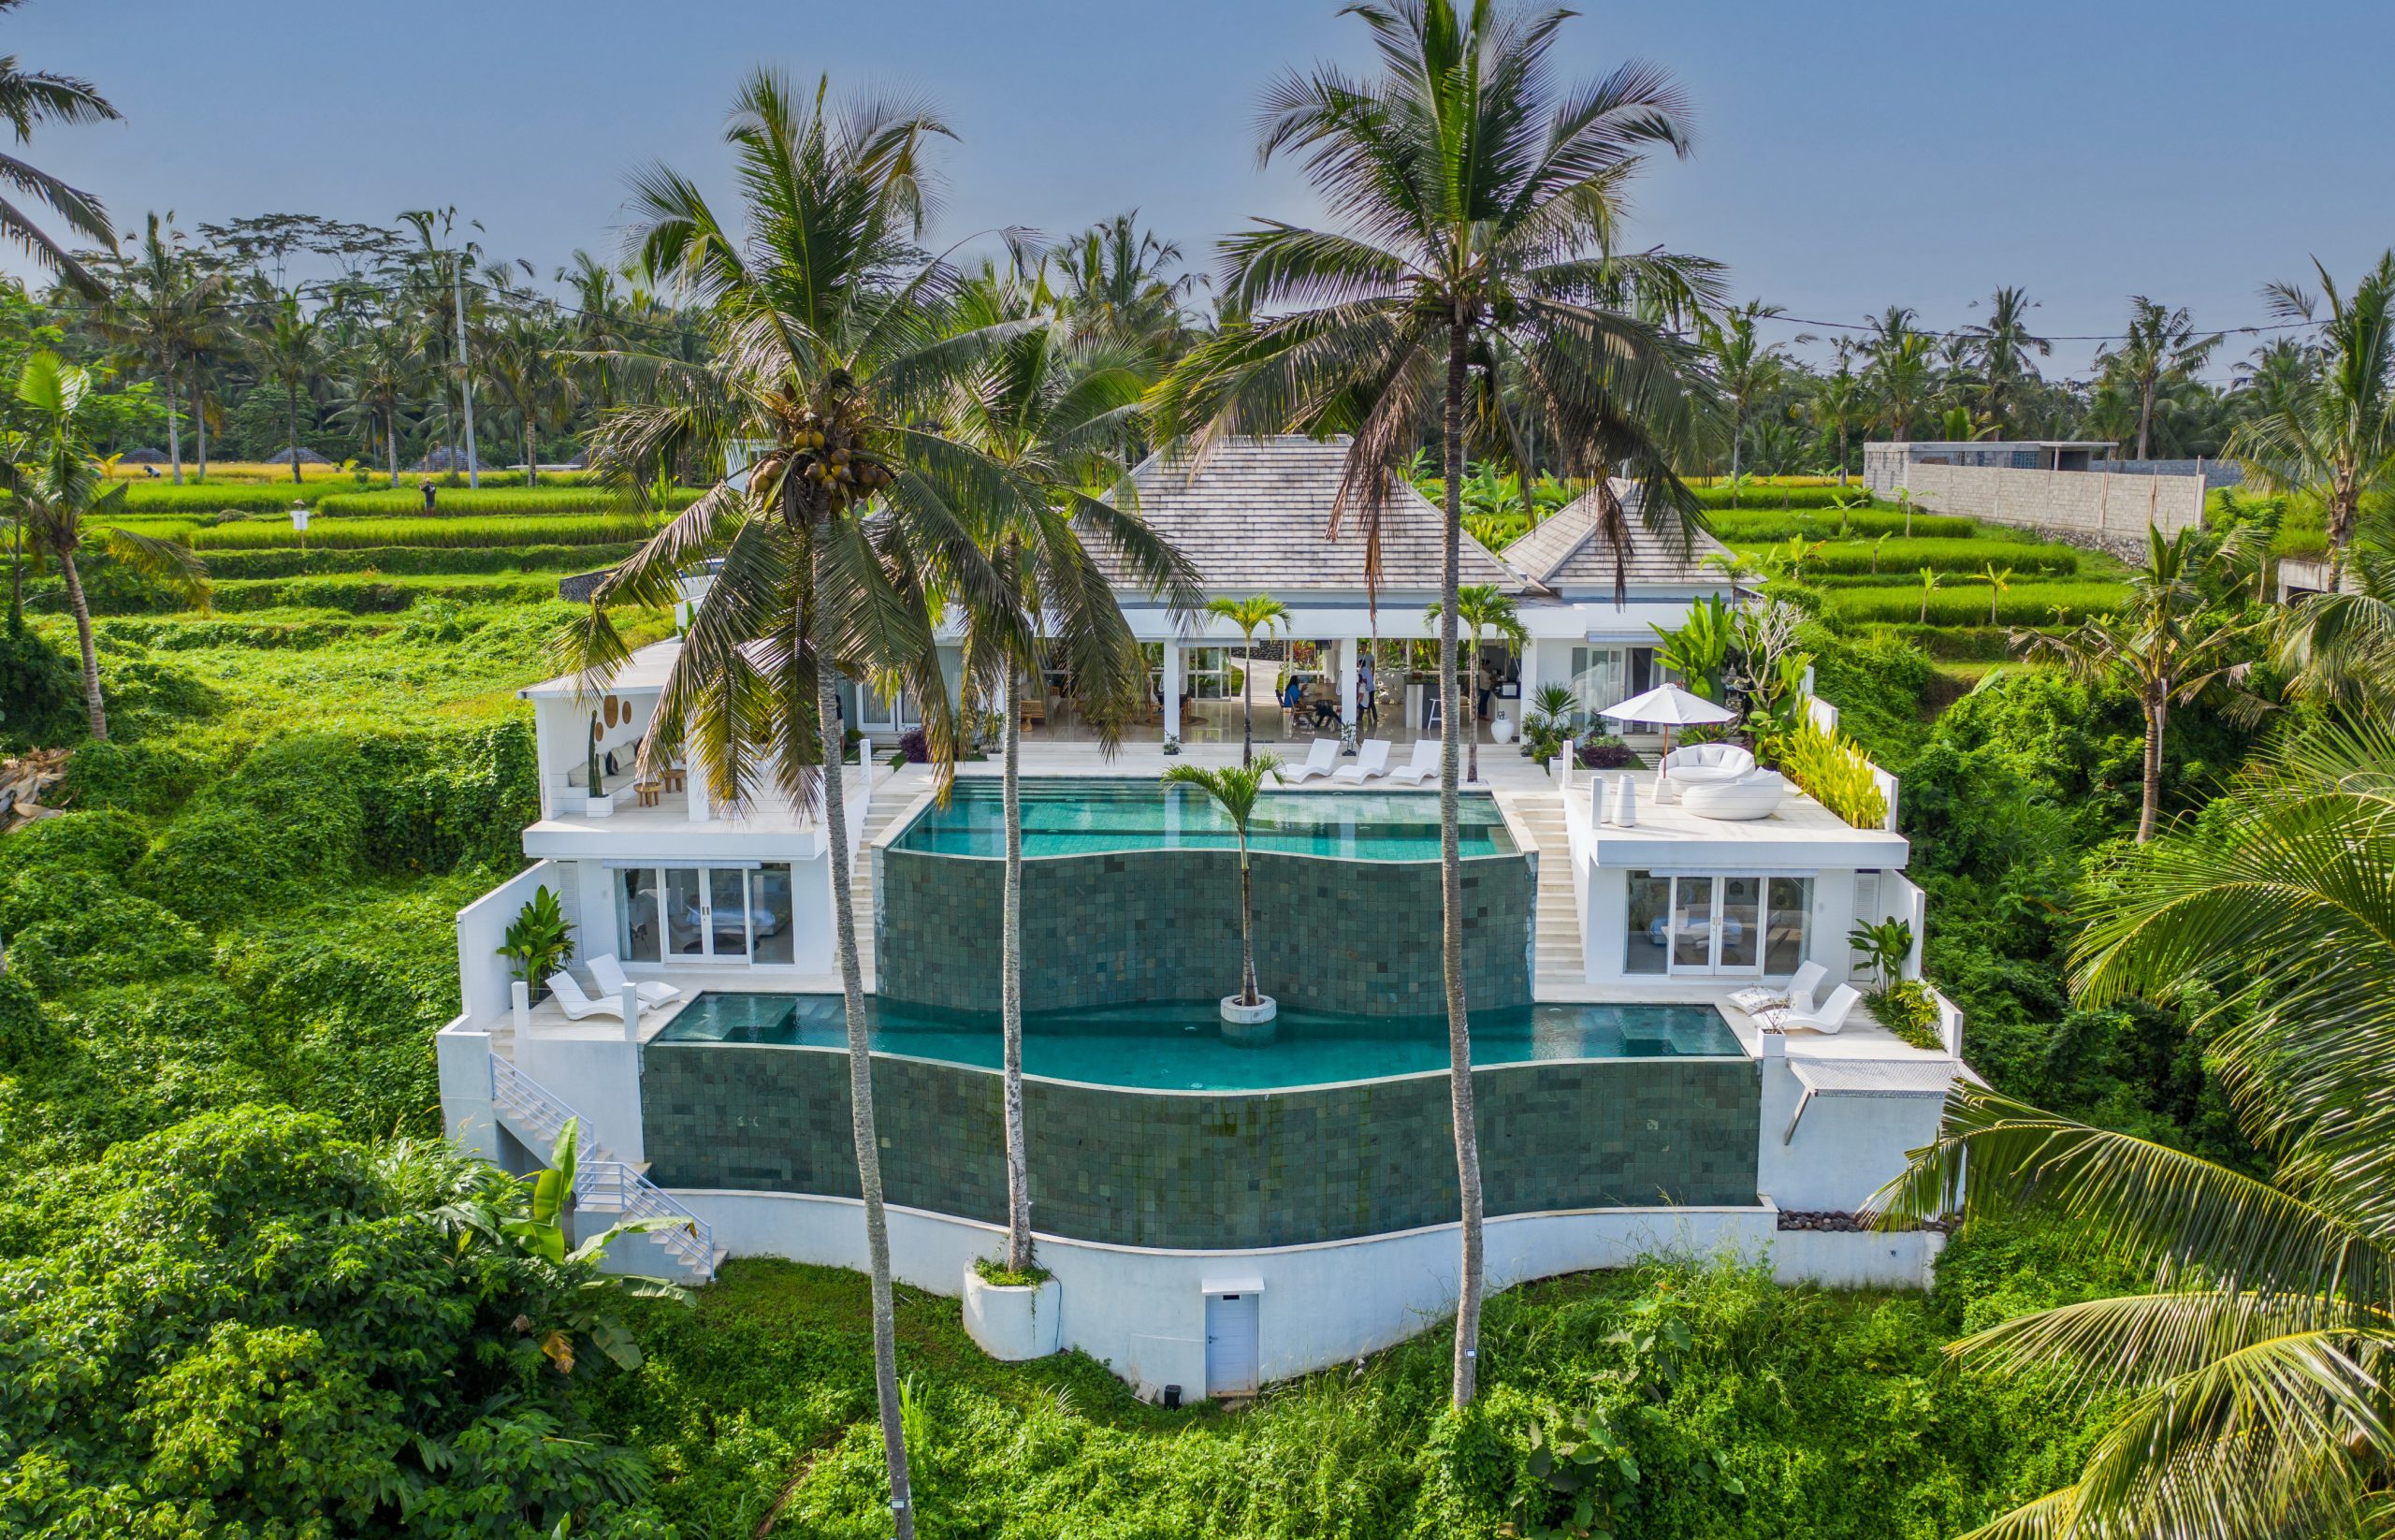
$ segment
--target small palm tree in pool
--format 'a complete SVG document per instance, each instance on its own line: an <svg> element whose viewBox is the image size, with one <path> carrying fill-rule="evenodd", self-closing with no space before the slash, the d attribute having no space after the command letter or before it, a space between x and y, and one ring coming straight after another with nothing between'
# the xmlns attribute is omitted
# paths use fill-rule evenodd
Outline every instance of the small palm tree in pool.
<svg viewBox="0 0 2395 1540"><path fill-rule="evenodd" d="M1242 766L1254 764L1252 692L1253 653L1256 634L1259 630L1270 631L1285 623L1289 612L1284 603L1269 595L1260 594L1242 599L1215 597L1208 604L1210 613L1227 618L1241 632L1244 641L1241 691L1243 714Z"/></svg>
<svg viewBox="0 0 2395 1540"><path fill-rule="evenodd" d="M1240 865L1240 910L1241 947L1241 982L1237 1003L1254 1007L1261 1002L1256 979L1251 923L1248 826L1267 776L1279 782L1282 759L1269 752L1245 764L1214 768L1185 764L1169 767L1162 775L1162 785L1193 785L1205 792L1230 820L1238 840Z"/></svg>

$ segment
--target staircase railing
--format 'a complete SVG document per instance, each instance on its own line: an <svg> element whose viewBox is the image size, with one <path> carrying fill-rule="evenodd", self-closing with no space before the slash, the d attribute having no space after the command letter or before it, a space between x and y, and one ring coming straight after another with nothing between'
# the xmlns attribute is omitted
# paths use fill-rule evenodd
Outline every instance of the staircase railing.
<svg viewBox="0 0 2395 1540"><path fill-rule="evenodd" d="M619 1161L601 1159L580 1161L576 1168L575 1197L577 1207L600 1213L617 1213L630 1219L668 1218L681 1222L674 1228L649 1232L703 1281L713 1278L716 1246L707 1222L653 1183L636 1169Z"/></svg>
<svg viewBox="0 0 2395 1540"><path fill-rule="evenodd" d="M545 1156L567 1124L580 1115L549 1090L518 1068L512 1061L494 1052L490 1056L492 1078L492 1100L494 1108L516 1125L518 1133L532 1135L536 1154Z"/></svg>

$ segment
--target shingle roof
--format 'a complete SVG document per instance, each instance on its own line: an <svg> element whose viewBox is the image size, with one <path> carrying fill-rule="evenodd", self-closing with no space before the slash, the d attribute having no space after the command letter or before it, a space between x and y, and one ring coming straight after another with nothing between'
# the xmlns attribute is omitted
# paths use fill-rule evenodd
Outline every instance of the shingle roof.
<svg viewBox="0 0 2395 1540"><path fill-rule="evenodd" d="M1502 556L1527 582L1560 592L1593 589L1612 590L1616 574L1616 555L1610 545L1598 536L1599 500L1593 488L1506 546ZM1610 485L1625 508L1630 551L1623 570L1629 588L1724 588L1730 586L1724 575L1702 566L1705 556L1728 548L1700 531L1684 558L1670 538L1647 530L1638 516L1638 490L1631 484L1618 479Z"/></svg>
<svg viewBox="0 0 2395 1540"><path fill-rule="evenodd" d="M1352 510L1335 541L1327 537L1349 443L1344 437L1319 442L1300 437L1229 438L1198 458L1193 477L1191 455L1178 450L1153 457L1135 472L1139 517L1190 559L1209 593L1339 591L1360 592L1364 588L1364 543ZM1381 523L1382 592L1435 594L1442 585L1442 513L1399 478ZM1518 591L1520 577L1467 534L1460 542L1460 581Z"/></svg>

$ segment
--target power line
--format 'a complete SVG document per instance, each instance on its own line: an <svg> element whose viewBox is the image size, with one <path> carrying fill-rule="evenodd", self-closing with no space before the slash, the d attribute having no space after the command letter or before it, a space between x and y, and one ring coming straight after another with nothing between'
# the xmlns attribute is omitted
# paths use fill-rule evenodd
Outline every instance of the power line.
<svg viewBox="0 0 2395 1540"><path fill-rule="evenodd" d="M1850 323L1812 319L1786 315L1758 313L1754 319L1801 327L1816 327L1850 332L1875 333L1880 329L1876 322ZM2249 325L2216 328L2219 335L2257 336L2289 331L2315 330L2328 324L2324 321L2313 320L2267 325ZM2035 340L2046 341L2124 341L2131 340L2132 334L2075 334L2049 336ZM1946 330L1908 327L1913 335L1938 339L1966 338L1978 339L1986 335L1982 331L1967 327Z"/></svg>

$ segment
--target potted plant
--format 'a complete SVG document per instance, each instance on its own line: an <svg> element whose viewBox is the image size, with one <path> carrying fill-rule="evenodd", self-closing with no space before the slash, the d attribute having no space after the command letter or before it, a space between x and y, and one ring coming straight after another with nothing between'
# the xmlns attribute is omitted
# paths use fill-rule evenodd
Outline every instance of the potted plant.
<svg viewBox="0 0 2395 1540"><path fill-rule="evenodd" d="M1238 842L1241 955L1241 991L1221 1000L1221 1012L1227 1039L1247 1044L1271 1040L1278 1003L1258 992L1253 941L1248 826L1267 775L1280 781L1281 758L1267 752L1249 764L1214 768L1185 764L1168 767L1162 776L1163 785L1193 785L1207 792L1232 823Z"/></svg>
<svg viewBox="0 0 2395 1540"><path fill-rule="evenodd" d="M1009 1270L999 1257L981 1257L967 1264L964 1271L963 1319L968 1334L989 1356L1001 1361L1020 1361L1054 1355L1061 1347L1061 1285L1048 1270L1035 1263L1022 1270Z"/></svg>
<svg viewBox="0 0 2395 1540"><path fill-rule="evenodd" d="M599 716L595 711L591 716L589 747L587 763L588 793L587 816L606 817L612 815L612 797L604 793L604 758L602 748L602 732Z"/></svg>
<svg viewBox="0 0 2395 1540"><path fill-rule="evenodd" d="M574 946L558 894L542 884L507 928L499 954L510 958L515 975L527 982L530 999L536 1002L546 994L546 980L571 961Z"/></svg>

